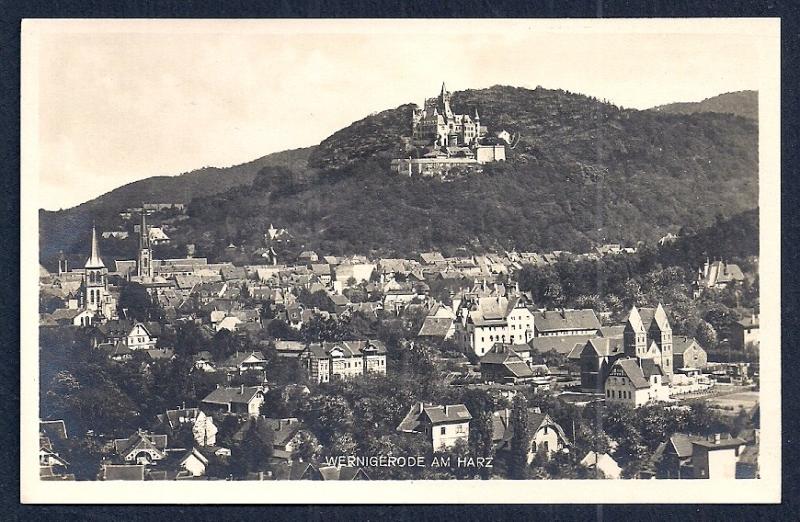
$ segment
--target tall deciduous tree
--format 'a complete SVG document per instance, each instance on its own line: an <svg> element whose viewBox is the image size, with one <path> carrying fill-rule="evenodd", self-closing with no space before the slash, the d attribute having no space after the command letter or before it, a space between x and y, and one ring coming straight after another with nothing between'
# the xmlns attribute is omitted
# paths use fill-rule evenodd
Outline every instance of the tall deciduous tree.
<svg viewBox="0 0 800 522"><path fill-rule="evenodd" d="M528 416L527 401L523 395L519 394L513 400L510 425L513 427L513 435L511 441L511 447L509 467L510 478L515 479L526 479L528 476L528 453L530 446L530 436L528 422Z"/></svg>

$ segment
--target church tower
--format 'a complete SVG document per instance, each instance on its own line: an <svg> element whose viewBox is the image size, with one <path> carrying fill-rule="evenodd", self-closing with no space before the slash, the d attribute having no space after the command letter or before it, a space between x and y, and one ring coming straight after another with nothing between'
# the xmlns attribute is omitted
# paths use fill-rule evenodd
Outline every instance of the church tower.
<svg viewBox="0 0 800 522"><path fill-rule="evenodd" d="M631 310L623 332L623 342L625 355L631 357L641 357L645 355L647 351L647 334L642 319L638 310L634 304Z"/></svg>
<svg viewBox="0 0 800 522"><path fill-rule="evenodd" d="M58 264L58 275L62 275L68 272L68 262L66 257L64 254L63 250L59 251Z"/></svg>
<svg viewBox="0 0 800 522"><path fill-rule="evenodd" d="M648 331L649 338L658 345L661 353L661 360L657 361L665 375L672 376L673 372L673 346L671 326L663 306L659 303L655 311L653 319Z"/></svg>
<svg viewBox="0 0 800 522"><path fill-rule="evenodd" d="M141 278L153 278L152 256L152 252L150 244L149 233L146 223L146 212L143 204L142 207L139 243L139 249L137 263L137 275Z"/></svg>
<svg viewBox="0 0 800 522"><path fill-rule="evenodd" d="M98 243L94 224L92 230L91 254L85 264L82 295L83 299L83 306L85 310L91 311L97 314L102 313L104 304L108 295L107 278L107 270L99 254Z"/></svg>

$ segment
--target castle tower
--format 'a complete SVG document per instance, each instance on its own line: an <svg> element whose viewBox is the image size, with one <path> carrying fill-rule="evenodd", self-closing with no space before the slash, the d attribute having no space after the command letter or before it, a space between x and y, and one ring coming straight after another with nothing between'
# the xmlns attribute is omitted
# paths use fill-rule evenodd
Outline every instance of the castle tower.
<svg viewBox="0 0 800 522"><path fill-rule="evenodd" d="M673 352L672 329L663 306L659 303L655 311L652 323L649 327L648 334L649 338L659 347L661 354L660 361L657 361L665 375L672 376L673 372Z"/></svg>
<svg viewBox="0 0 800 522"><path fill-rule="evenodd" d="M99 254L99 250L95 227L93 224L92 232L91 253L85 264L82 294L83 302L83 309L98 313L102 313L103 307L108 293L107 280L107 270Z"/></svg>
<svg viewBox="0 0 800 522"><path fill-rule="evenodd" d="M641 357L645 355L647 351L647 333L638 310L634 304L631 310L623 332L623 342L625 355L631 357Z"/></svg>
<svg viewBox="0 0 800 522"><path fill-rule="evenodd" d="M144 209L144 205L142 205L141 223L140 227L139 248L137 263L137 275L141 278L145 277L148 278L153 278L152 253L150 245L149 232L146 223L146 212Z"/></svg>

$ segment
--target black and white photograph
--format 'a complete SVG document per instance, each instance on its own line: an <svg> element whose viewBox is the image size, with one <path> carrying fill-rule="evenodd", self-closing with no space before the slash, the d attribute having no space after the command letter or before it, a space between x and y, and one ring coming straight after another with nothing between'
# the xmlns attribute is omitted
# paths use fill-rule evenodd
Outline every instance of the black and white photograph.
<svg viewBox="0 0 800 522"><path fill-rule="evenodd" d="M22 271L21 474L23 502L267 503L308 502L685 502L780 502L780 23L777 19L525 20L74 20L24 20L22 27Z"/></svg>

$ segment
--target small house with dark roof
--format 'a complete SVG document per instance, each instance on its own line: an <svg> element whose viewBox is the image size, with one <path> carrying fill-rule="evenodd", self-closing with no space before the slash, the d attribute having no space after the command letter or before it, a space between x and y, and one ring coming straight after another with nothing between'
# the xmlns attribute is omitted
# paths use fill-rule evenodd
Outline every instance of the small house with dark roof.
<svg viewBox="0 0 800 522"><path fill-rule="evenodd" d="M753 313L738 321L731 323L730 328L730 341L732 349L741 350L750 350L757 349L760 343L759 332L759 315Z"/></svg>
<svg viewBox="0 0 800 522"><path fill-rule="evenodd" d="M206 396L202 401L202 405L211 410L250 416L258 416L260 412L260 408L264 401L264 386L246 386L242 385L238 387L218 387Z"/></svg>
<svg viewBox="0 0 800 522"><path fill-rule="evenodd" d="M534 374L529 366L525 361L511 346L498 343L489 350L480 360L480 367L481 377L484 382L500 383L505 384L520 384L529 382L534 378Z"/></svg>
<svg viewBox="0 0 800 522"><path fill-rule="evenodd" d="M587 392L603 393L603 387L611 367L616 360L624 355L624 345L622 337L592 338L587 341L580 353L581 375L581 390Z"/></svg>
<svg viewBox="0 0 800 522"><path fill-rule="evenodd" d="M239 352L235 353L226 359L220 366L220 367L233 372L244 373L250 371L264 371L267 365L267 361L261 351L251 351L249 352Z"/></svg>
<svg viewBox="0 0 800 522"><path fill-rule="evenodd" d="M651 359L623 358L617 360L612 366L606 379L604 389L607 404L620 404L633 407L638 407L651 402L664 401L669 400L669 387L665 385L662 380L664 375L662 369Z"/></svg>
<svg viewBox="0 0 800 522"><path fill-rule="evenodd" d="M447 448L452 447L459 439L468 442L469 432L469 424L472 416L464 404L446 405L436 405L419 402L412 405L408 413L397 427L397 431L408 433L416 433L423 434L432 443L432 447L437 450L443 446Z"/></svg>
<svg viewBox="0 0 800 522"><path fill-rule="evenodd" d="M569 445L569 441L562 427L547 414L541 412L540 408L529 408L527 413L528 421L528 432L530 440L527 459L529 464L538 452L544 453L548 458L554 453L560 451ZM493 443L497 452L502 453L510 452L515 427L513 423L510 408L493 412L492 417L492 433Z"/></svg>
<svg viewBox="0 0 800 522"><path fill-rule="evenodd" d="M705 369L707 362L707 353L693 337L681 336L675 336L673 339L673 360L674 368L679 369L696 369L700 370Z"/></svg>
<svg viewBox="0 0 800 522"><path fill-rule="evenodd" d="M114 439L113 444L114 450L122 462L128 464L135 464L148 465L162 460L166 457L167 435L160 435L141 430L137 430L134 434L127 438L123 439Z"/></svg>
<svg viewBox="0 0 800 522"><path fill-rule="evenodd" d="M437 317L428 315L425 318L422 325L418 333L418 337L444 340L452 338L455 332L455 328L454 319L449 317Z"/></svg>

